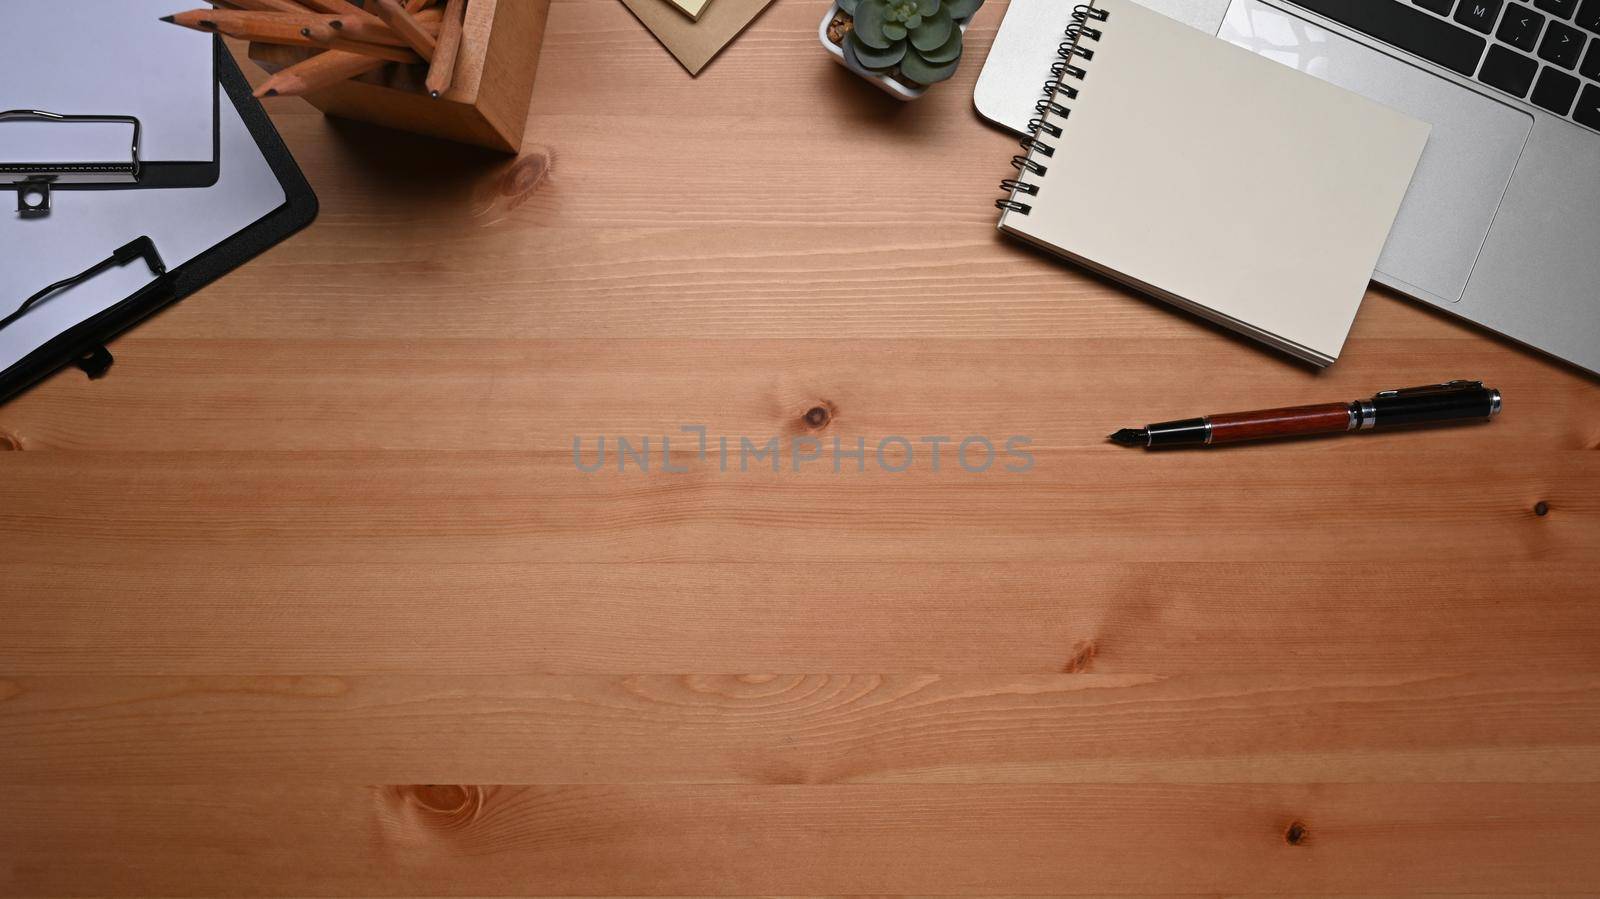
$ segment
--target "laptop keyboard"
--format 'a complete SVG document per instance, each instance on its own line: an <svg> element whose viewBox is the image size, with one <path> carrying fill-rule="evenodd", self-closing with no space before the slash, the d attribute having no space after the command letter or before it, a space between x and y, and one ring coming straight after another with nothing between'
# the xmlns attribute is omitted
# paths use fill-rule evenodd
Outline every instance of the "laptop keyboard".
<svg viewBox="0 0 1600 899"><path fill-rule="evenodd" d="M1324 17L1600 132L1600 0L1401 0L1287 0Z"/></svg>

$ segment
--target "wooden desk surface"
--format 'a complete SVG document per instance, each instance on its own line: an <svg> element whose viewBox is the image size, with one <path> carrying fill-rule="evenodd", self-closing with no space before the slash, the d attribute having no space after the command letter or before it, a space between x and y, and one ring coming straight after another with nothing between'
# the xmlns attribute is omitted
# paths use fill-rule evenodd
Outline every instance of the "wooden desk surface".
<svg viewBox="0 0 1600 899"><path fill-rule="evenodd" d="M1376 290L1337 366L1320 374L1001 239L991 204L1015 143L971 113L975 62L919 104L895 106L828 60L814 38L822 0L781 0L699 80L689 80L617 2L556 0L524 156L519 161L324 119L296 100L270 108L324 203L314 228L117 342L114 374L96 384L69 372L1 411L0 474L0 888L6 895L502 895L1582 892L1600 884L1600 384ZM694 423L730 436L1029 435L1037 464L1029 473L935 471L721 470L680 454L686 473L577 472L573 437L672 435ZM1505 391L1507 412L1492 426L1167 455L1122 451L1101 439L1118 425L1234 408L1340 399L1453 377L1481 377ZM981 60L1005 6L991 1L971 32Z"/></svg>

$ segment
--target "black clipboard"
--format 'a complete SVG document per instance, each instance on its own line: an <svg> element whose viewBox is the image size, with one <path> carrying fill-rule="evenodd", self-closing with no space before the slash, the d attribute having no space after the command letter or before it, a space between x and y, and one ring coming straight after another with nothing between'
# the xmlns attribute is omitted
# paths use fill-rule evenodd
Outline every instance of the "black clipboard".
<svg viewBox="0 0 1600 899"><path fill-rule="evenodd" d="M316 219L318 199L229 53L217 40L217 79L237 109L286 196L285 202L275 210L196 257L168 271L137 241L118 251L130 258L107 260L116 264L150 265L155 278L143 289L51 339L0 374L0 405L63 367L75 365L94 379L104 374L114 359L105 347L113 338L159 310L190 295L290 237Z"/></svg>

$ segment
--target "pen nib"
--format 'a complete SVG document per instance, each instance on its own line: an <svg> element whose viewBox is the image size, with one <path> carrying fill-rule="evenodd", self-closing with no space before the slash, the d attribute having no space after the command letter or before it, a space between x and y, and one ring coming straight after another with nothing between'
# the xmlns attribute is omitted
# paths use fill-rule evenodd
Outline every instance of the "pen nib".
<svg viewBox="0 0 1600 899"><path fill-rule="evenodd" d="M1108 439L1117 444L1127 446L1141 446L1148 443L1148 434L1142 429L1124 428L1110 435Z"/></svg>

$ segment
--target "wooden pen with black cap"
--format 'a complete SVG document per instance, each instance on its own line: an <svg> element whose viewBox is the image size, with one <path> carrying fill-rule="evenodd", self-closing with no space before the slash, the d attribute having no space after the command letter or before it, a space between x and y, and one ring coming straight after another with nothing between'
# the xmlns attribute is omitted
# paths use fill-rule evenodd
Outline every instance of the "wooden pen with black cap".
<svg viewBox="0 0 1600 899"><path fill-rule="evenodd" d="M1501 411L1501 393L1476 381L1459 380L1441 384L1379 392L1372 398L1346 403L1332 403L1224 414L1152 424L1142 428L1125 428L1108 436L1110 440L1121 445L1151 448L1216 445L1256 440L1383 429L1422 424L1494 418Z"/></svg>

